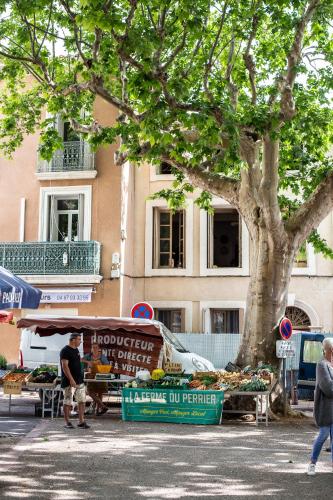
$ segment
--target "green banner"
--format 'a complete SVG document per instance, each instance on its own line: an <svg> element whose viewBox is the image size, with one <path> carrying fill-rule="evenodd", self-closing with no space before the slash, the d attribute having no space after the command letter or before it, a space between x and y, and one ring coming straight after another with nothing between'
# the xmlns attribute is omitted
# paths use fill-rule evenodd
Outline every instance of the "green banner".
<svg viewBox="0 0 333 500"><path fill-rule="evenodd" d="M177 390L173 389L146 389L124 388L122 391L122 418L126 421L153 421L196 424L219 424L223 408L224 392L220 391Z"/></svg>

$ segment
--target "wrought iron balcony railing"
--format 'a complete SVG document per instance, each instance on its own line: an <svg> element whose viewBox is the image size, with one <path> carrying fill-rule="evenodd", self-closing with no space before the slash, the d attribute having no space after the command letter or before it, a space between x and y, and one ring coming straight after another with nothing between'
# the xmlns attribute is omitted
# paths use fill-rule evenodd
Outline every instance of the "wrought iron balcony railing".
<svg viewBox="0 0 333 500"><path fill-rule="evenodd" d="M79 241L77 242L34 242L14 243L0 242L0 265L14 273L20 275L98 275L100 270L100 243L95 241Z"/></svg>
<svg viewBox="0 0 333 500"><path fill-rule="evenodd" d="M37 168L38 173L53 172L62 172L85 171L95 170L95 154L91 152L89 144L84 141L71 141L69 142L64 142L63 150L56 151L50 162L43 160L39 157Z"/></svg>

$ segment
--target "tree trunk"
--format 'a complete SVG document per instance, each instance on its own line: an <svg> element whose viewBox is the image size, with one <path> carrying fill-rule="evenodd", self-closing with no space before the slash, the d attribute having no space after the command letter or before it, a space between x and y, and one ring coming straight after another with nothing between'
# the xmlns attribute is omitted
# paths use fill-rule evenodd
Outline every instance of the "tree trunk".
<svg viewBox="0 0 333 500"><path fill-rule="evenodd" d="M253 242L254 232L252 231L253 254L250 284L248 290L244 332L242 336L241 343L236 363L243 367L247 365L256 366L260 361L270 363L277 367L278 362L275 355L275 344L276 336L273 329L284 314L287 303L287 296L294 256L293 248L285 248L281 245L274 244L271 234L267 228L258 226L255 235L256 240Z"/></svg>

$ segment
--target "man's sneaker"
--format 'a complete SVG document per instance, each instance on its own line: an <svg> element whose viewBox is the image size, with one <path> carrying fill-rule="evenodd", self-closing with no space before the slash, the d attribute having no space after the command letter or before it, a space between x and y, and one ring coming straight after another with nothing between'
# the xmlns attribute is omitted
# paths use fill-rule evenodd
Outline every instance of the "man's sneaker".
<svg viewBox="0 0 333 500"><path fill-rule="evenodd" d="M307 475L312 476L316 474L315 467L316 467L315 464L310 463L308 467L307 474Z"/></svg>
<svg viewBox="0 0 333 500"><path fill-rule="evenodd" d="M85 422L81 423L80 423L76 426L79 428L88 429L91 427Z"/></svg>
<svg viewBox="0 0 333 500"><path fill-rule="evenodd" d="M74 429L74 427L72 423L70 422L67 423L63 426L67 429Z"/></svg>

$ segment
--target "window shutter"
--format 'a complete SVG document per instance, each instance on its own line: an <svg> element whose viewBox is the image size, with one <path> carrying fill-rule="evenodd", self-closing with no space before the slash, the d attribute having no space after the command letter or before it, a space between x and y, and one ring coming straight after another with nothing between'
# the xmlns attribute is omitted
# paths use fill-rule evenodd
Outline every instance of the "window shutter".
<svg viewBox="0 0 333 500"><path fill-rule="evenodd" d="M78 219L79 223L78 232L78 237L79 241L83 241L84 239L84 223L85 225L84 216L84 194L80 193L82 194L79 194L79 201L78 205L79 209L79 215Z"/></svg>
<svg viewBox="0 0 333 500"><path fill-rule="evenodd" d="M48 240L51 241L57 241L57 230L56 209L56 197L52 195L50 196L49 196L48 221Z"/></svg>
<svg viewBox="0 0 333 500"><path fill-rule="evenodd" d="M214 264L214 215L210 214L207 213L207 267L209 268L213 268Z"/></svg>

